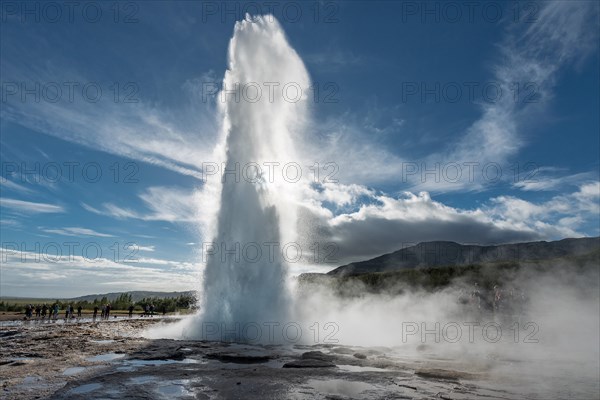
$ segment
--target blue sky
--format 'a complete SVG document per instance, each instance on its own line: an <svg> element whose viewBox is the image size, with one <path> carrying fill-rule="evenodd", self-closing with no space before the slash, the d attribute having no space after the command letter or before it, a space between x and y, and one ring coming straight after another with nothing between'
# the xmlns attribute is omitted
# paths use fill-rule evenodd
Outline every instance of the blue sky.
<svg viewBox="0 0 600 400"><path fill-rule="evenodd" d="M469 2L419 2L276 2L272 14L281 24L292 47L298 52L319 92L311 103L310 124L297 146L304 165L335 163L337 183L318 183L307 196L306 215L315 221L318 241L335 241L339 248L335 264L292 266L292 272L326 271L344 262L392 251L407 243L440 239L472 243L493 243L599 235L599 103L598 4L594 2L483 2L471 7ZM197 288L201 269L202 221L211 208L203 202L202 162L210 162L219 134L218 97L206 91L206 83L219 84L227 67L227 48L236 21L258 4L264 14L270 11L265 3L230 2L226 11L222 2L183 1L110 3L84 2L71 12L63 2L48 9L43 2L3 2L0 32L2 97L1 122L1 237L3 252L0 288L1 296L68 296L124 290L181 290ZM438 176L421 172L438 168ZM453 179L459 165L462 178Z"/></svg>

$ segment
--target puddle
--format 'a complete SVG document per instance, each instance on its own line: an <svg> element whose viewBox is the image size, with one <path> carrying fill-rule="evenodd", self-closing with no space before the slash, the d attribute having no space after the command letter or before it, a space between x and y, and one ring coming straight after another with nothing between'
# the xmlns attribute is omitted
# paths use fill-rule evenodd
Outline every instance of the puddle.
<svg viewBox="0 0 600 400"><path fill-rule="evenodd" d="M84 367L70 367L72 368L68 368L63 371L62 375L67 376L72 376L80 373L86 370L86 368Z"/></svg>
<svg viewBox="0 0 600 400"><path fill-rule="evenodd" d="M146 375L142 375L144 376L139 376L130 378L131 382L134 384L143 384L155 381L158 379L156 376Z"/></svg>
<svg viewBox="0 0 600 400"><path fill-rule="evenodd" d="M160 377L151 375L144 375L130 378L131 382L136 385L151 385L157 393L169 399L187 396L193 396L194 392L187 389L185 386L189 384L190 380L184 380L162 381Z"/></svg>
<svg viewBox="0 0 600 400"><path fill-rule="evenodd" d="M70 393L75 394L82 394L91 392L96 390L102 387L102 384L98 383L90 383L92 384L87 384L80 386L74 388L70 390Z"/></svg>
<svg viewBox="0 0 600 400"><path fill-rule="evenodd" d="M247 369L251 365L255 368L259 368L266 367L276 369L282 368L285 363L289 362L289 360L276 359L272 359L265 362L258 363L254 364L249 364L228 362L223 362L216 360L198 361L199 363L212 365L216 369L225 369L229 370L242 369Z"/></svg>
<svg viewBox="0 0 600 400"><path fill-rule="evenodd" d="M22 384L27 385L28 385L36 383L42 379L38 376L28 376L24 378Z"/></svg>
<svg viewBox="0 0 600 400"><path fill-rule="evenodd" d="M393 372L393 371L383 368L371 367L367 367L351 365L337 365L339 369L343 371L352 372Z"/></svg>
<svg viewBox="0 0 600 400"><path fill-rule="evenodd" d="M333 395L350 396L358 396L364 391L377 389L375 386L364 382L349 381L338 379L326 380L320 380L312 379L307 382L307 384L319 392Z"/></svg>
<svg viewBox="0 0 600 400"><path fill-rule="evenodd" d="M20 384L15 386L25 391L38 390L47 387L48 382L43 378L39 376L35 375L26 376Z"/></svg>
<svg viewBox="0 0 600 400"><path fill-rule="evenodd" d="M164 360L138 360L134 359L125 361L124 363L134 366L155 366L169 364L173 364L180 363L187 364L198 363L201 361L187 358L182 360L174 360L170 359Z"/></svg>
<svg viewBox="0 0 600 400"><path fill-rule="evenodd" d="M104 344L108 344L113 343L116 341L112 339L108 339L106 340L91 340L92 343L99 344L103 345Z"/></svg>
<svg viewBox="0 0 600 400"><path fill-rule="evenodd" d="M87 358L86 357L86 361L95 362L110 361L125 357L125 354L108 353L104 354L103 354Z"/></svg>
<svg viewBox="0 0 600 400"><path fill-rule="evenodd" d="M178 380L176 381L171 381L160 385L156 390L160 394L170 399L179 397L188 396L192 396L194 393L186 388L185 386L190 380Z"/></svg>
<svg viewBox="0 0 600 400"><path fill-rule="evenodd" d="M170 359L164 360L142 360L132 359L123 361L123 366L118 367L117 370L121 372L131 372L136 370L137 368L147 366L156 366L172 364L188 364L207 363L199 360L187 358L183 360L174 360Z"/></svg>

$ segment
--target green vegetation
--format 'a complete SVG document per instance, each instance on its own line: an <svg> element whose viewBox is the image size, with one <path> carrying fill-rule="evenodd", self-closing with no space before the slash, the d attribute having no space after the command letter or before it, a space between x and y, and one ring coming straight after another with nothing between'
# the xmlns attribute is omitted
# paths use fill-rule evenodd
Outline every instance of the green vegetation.
<svg viewBox="0 0 600 400"><path fill-rule="evenodd" d="M383 293L393 295L401 294L408 290L421 289L428 291L440 290L459 280L469 283L478 283L480 287L490 289L499 282L514 274L519 269L519 265L515 263L506 263L492 266L486 265L452 266L409 269L397 271L368 273L352 275L338 276L307 274L300 277L300 283L304 285L309 284L320 284L342 296L354 296L363 293Z"/></svg>
<svg viewBox="0 0 600 400"><path fill-rule="evenodd" d="M483 290L491 290L495 284L501 286L508 282L514 282L517 277L523 277L528 275L534 277L548 272L560 274L566 284L587 272L591 272L597 276L600 263L600 249L581 256L557 258L541 261L531 261L492 263L462 266L449 266L407 269L387 272L364 273L351 275L304 274L299 277L300 286L320 285L342 296L359 296L364 293L383 293L393 295L400 294L409 290L420 289L428 291L440 290L455 283L462 282L469 285L476 283Z"/></svg>
<svg viewBox="0 0 600 400"><path fill-rule="evenodd" d="M110 303L113 311L128 311L130 305L134 305L134 312L142 311L145 305L153 304L155 313L169 312L185 312L189 310L195 309L197 301L194 295L190 294L183 294L176 297L168 297L164 298L152 297L144 298L138 301L132 301L132 297L130 293L123 293L114 300L110 302L106 296L100 298L96 298L92 301L85 300L75 301L63 300L57 299L53 300L47 299L13 299L11 302L7 301L0 301L0 311L11 312L24 312L26 304L41 305L45 304L49 306L57 303L62 311L68 305L73 306L75 310L80 306L86 311L92 311L96 305L99 309L105 304Z"/></svg>

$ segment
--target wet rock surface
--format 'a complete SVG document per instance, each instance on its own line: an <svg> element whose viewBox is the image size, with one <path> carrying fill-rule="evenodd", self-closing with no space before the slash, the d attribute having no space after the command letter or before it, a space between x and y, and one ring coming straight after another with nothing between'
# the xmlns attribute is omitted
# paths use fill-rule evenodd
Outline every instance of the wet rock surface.
<svg viewBox="0 0 600 400"><path fill-rule="evenodd" d="M221 352L217 353L209 353L205 355L206 358L218 360L226 363L249 364L264 363L270 360L272 358L267 355L255 355L239 353L226 353Z"/></svg>
<svg viewBox="0 0 600 400"><path fill-rule="evenodd" d="M283 365L283 368L334 368L337 366L334 364L326 361L311 359L301 359L303 360L298 360L287 363Z"/></svg>
<svg viewBox="0 0 600 400"><path fill-rule="evenodd" d="M465 399L489 398L494 399L549 398L524 395L513 386L515 382L499 382L489 379L490 362L462 364L457 361L432 357L406 358L398 349L332 345L260 345L186 340L144 339L143 331L154 324L164 322L157 319L93 322L62 324L25 324L2 331L12 333L0 335L0 375L3 379L0 394L1 399L164 399Z"/></svg>

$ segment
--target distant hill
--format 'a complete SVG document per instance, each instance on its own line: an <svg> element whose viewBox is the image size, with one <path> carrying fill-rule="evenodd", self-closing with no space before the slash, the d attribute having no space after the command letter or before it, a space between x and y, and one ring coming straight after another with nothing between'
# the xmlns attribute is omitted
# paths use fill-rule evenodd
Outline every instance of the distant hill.
<svg viewBox="0 0 600 400"><path fill-rule="evenodd" d="M88 301L90 302L97 298L97 299L101 299L105 296L111 302L116 300L120 296L125 293L132 295L132 301L136 302L141 300L144 298L173 298L178 297L184 295L195 295L195 291L169 292L143 291L130 291L128 292L117 292L102 294L95 294L77 297L73 298L65 299L64 300L76 302L79 301Z"/></svg>
<svg viewBox="0 0 600 400"><path fill-rule="evenodd" d="M600 250L600 237L590 238L565 239L551 242L542 241L491 246L463 245L458 243L442 241L425 242L365 261L351 263L337 268L331 271L326 275L339 276L357 275L369 273L398 271L408 269L453 266L479 265L495 263L512 263L538 261L581 256Z"/></svg>
<svg viewBox="0 0 600 400"><path fill-rule="evenodd" d="M76 302L81 301L86 301L91 302L96 298L99 300L106 296L108 301L113 302L123 294L131 294L132 298L132 301L136 302L141 300L144 298L177 298L175 297L190 295L195 296L197 292L193 291L170 292L148 291L130 291L126 292L114 292L102 294L94 294L71 298L55 298L57 297L47 298L17 297L15 296L2 296L1 299L5 301L32 300L45 300L51 302L55 300L70 301Z"/></svg>

